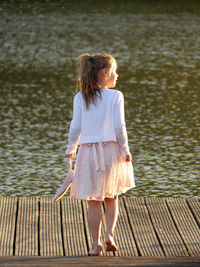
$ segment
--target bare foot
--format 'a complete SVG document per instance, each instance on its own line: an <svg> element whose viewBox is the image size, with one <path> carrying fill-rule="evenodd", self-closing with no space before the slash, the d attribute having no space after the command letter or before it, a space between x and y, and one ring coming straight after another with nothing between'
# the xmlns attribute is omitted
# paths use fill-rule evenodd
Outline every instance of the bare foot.
<svg viewBox="0 0 200 267"><path fill-rule="evenodd" d="M106 245L105 250L108 252L116 252L118 249L114 242L108 241L106 241Z"/></svg>
<svg viewBox="0 0 200 267"><path fill-rule="evenodd" d="M102 246L100 245L98 245L97 248L93 249L89 251L88 256L101 256L102 254Z"/></svg>

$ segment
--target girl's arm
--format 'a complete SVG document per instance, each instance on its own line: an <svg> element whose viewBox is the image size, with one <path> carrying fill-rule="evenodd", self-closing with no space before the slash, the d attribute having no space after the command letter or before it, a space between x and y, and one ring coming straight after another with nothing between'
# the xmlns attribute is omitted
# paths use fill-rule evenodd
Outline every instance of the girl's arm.
<svg viewBox="0 0 200 267"><path fill-rule="evenodd" d="M66 152L66 156L69 157L74 157L76 153L78 142L81 132L81 105L79 101L79 94L76 94L74 98L73 105L73 118L70 125L70 128L68 136L68 144Z"/></svg>
<svg viewBox="0 0 200 267"><path fill-rule="evenodd" d="M130 152L128 144L128 139L125 121L124 103L124 99L123 94L119 91L117 98L117 100L115 104L114 119L116 136L117 140L124 155L126 161L131 161L132 158Z"/></svg>

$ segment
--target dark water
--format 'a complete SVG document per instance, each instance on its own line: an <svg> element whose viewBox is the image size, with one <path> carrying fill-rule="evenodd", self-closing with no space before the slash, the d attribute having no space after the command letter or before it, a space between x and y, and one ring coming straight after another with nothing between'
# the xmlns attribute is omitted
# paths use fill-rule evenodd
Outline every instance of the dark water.
<svg viewBox="0 0 200 267"><path fill-rule="evenodd" d="M72 103L75 87L75 58L82 52L109 52L117 58L119 77L117 87L125 96L126 117L130 148L133 155L137 189L129 191L126 196L151 196L200 197L200 136L200 93L199 89L200 79L200 3L196 1L115 1L104 2L88 1L69 1L64 4L60 1L47 1L42 4L38 1L20 1L1 1L0 8L0 149L1 156L0 186L0 195L18 196L23 195L52 196L65 177L67 161L65 155L69 125L72 115Z"/></svg>

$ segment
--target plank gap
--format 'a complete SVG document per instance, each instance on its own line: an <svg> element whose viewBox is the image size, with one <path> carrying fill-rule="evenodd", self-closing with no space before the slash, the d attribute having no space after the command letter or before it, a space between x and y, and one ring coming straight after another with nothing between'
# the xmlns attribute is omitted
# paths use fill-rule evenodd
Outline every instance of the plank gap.
<svg viewBox="0 0 200 267"><path fill-rule="evenodd" d="M38 199L38 256L41 256L40 251L40 199Z"/></svg>
<svg viewBox="0 0 200 267"><path fill-rule="evenodd" d="M194 212L191 206L190 207L190 202L189 204L188 199L186 199L187 206L188 206L194 218L194 219L196 222L199 228L200 228L200 223L199 223L195 213Z"/></svg>
<svg viewBox="0 0 200 267"><path fill-rule="evenodd" d="M85 219L86 217L84 216L88 216L84 213L83 200L81 200L81 206L83 218L83 221L84 231L86 244L88 253L89 253L89 243L87 233L86 227L86 223Z"/></svg>
<svg viewBox="0 0 200 267"><path fill-rule="evenodd" d="M62 204L60 200L60 220L61 232L62 244L63 252L63 256L66 256L65 253L64 236L63 229L63 224L62 209Z"/></svg>
<svg viewBox="0 0 200 267"><path fill-rule="evenodd" d="M123 199L123 202L125 209L128 221L131 231L133 238L135 242L138 255L139 256L141 257L142 255L139 248L137 243L136 240L133 230L131 226L130 218L128 212L127 207L125 202L125 198L121 198Z"/></svg>
<svg viewBox="0 0 200 267"><path fill-rule="evenodd" d="M15 256L15 250L16 244L16 240L17 226L18 215L19 205L19 199L17 198L16 212L15 219L15 228L14 233L13 248L13 256Z"/></svg>

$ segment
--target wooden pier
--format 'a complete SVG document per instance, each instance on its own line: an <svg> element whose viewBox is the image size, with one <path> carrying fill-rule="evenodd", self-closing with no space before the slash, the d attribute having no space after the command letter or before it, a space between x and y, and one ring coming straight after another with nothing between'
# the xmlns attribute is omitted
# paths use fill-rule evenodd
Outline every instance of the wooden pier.
<svg viewBox="0 0 200 267"><path fill-rule="evenodd" d="M87 256L92 243L92 240L89 232L87 216L87 202L65 197L58 203L52 205L52 198L48 197L0 197L0 265L2 259L8 258L11 259L19 256L24 257L60 257L64 256L73 257ZM193 257L200 260L200 199L196 198L125 198L121 197L119 200L119 215L115 235L115 240L119 250L115 253L107 253L103 250L103 255L109 258L123 257L134 257L138 259L143 257L158 258L172 258L183 257L189 260ZM105 230L104 211L104 205L102 205L102 242L103 244Z"/></svg>

